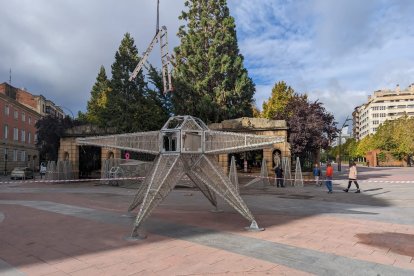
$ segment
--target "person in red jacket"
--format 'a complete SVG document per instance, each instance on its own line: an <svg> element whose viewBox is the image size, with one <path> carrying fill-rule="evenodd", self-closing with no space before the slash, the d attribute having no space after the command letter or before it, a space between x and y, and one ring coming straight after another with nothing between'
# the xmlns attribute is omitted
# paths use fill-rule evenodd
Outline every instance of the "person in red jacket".
<svg viewBox="0 0 414 276"><path fill-rule="evenodd" d="M333 171L333 167L332 167L330 162L327 163L326 174L326 179L325 184L328 189L328 193L332 194L332 183Z"/></svg>

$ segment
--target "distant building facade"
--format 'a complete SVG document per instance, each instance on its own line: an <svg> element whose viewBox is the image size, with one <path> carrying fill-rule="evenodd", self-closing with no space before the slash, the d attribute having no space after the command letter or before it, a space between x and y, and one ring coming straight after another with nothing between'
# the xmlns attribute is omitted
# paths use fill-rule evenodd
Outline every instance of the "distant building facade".
<svg viewBox="0 0 414 276"><path fill-rule="evenodd" d="M52 102L41 95L39 96L33 95L24 89L16 88L6 83L0 84L0 172L5 173L9 172L15 167L28 166L36 170L39 162L39 153L35 146L37 139L35 124L40 118L49 114L61 118L65 116L62 110Z"/></svg>
<svg viewBox="0 0 414 276"><path fill-rule="evenodd" d="M379 126L387 120L394 120L406 114L411 117L414 116L414 83L402 91L398 85L395 90L381 90L375 91L373 95L368 97L368 102L355 108L353 114L353 135L356 140L360 140L371 134L375 134Z"/></svg>

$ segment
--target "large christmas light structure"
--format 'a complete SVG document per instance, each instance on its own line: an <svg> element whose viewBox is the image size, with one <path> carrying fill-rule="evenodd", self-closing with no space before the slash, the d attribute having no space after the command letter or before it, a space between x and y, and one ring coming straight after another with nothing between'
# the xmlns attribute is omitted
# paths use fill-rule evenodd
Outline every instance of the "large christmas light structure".
<svg viewBox="0 0 414 276"><path fill-rule="evenodd" d="M78 145L90 145L152 154L156 155L152 168L138 190L129 208L129 212L141 206L133 226L132 237L140 237L139 229L152 210L157 207L174 188L184 175L188 176L200 190L213 206L217 207L216 195L220 196L231 206L250 222L249 230L261 230L258 226L254 217L241 197L237 189L223 171L217 161L216 155L262 149L284 141L284 137L274 137L216 131L210 130L202 120L191 116L172 116L165 124L160 131L145 132L84 138L76 139Z"/></svg>

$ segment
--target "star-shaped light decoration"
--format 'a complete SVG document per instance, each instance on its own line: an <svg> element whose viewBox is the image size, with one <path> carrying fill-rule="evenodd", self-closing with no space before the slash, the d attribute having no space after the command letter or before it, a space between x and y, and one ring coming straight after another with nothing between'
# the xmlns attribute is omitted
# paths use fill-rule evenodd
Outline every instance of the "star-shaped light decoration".
<svg viewBox="0 0 414 276"><path fill-rule="evenodd" d="M216 193L221 197L252 224L247 229L255 231L262 230L257 224L252 214L235 187L226 175L218 163L215 155L220 154L250 151L265 148L284 141L284 137L273 137L217 131L210 130L203 121L198 118L190 116L172 116L166 123L160 131L144 132L105 136L82 138L77 139L77 145L89 145L119 149L156 155L153 165L137 192L133 201L130 206L128 211L132 211L140 205L140 209L133 226L132 237L140 237L139 229L154 208L158 206L174 188L184 175L188 176L212 204L217 207Z"/></svg>

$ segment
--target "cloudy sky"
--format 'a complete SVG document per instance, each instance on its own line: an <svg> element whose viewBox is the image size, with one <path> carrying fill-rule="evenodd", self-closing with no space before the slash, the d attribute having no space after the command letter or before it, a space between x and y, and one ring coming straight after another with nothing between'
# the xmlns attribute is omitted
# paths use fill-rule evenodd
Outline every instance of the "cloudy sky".
<svg viewBox="0 0 414 276"><path fill-rule="evenodd" d="M245 58L245 65L256 85L256 102L259 108L270 95L272 86L283 79L298 92L308 94L312 100L319 99L340 123L352 112L354 107L364 102L372 91L384 88L394 89L397 83L403 88L414 82L414 1L408 0L294 0L228 0L231 15L235 18L240 49ZM13 0L0 0L0 82L8 81L10 67L12 71L12 85L26 88L34 94L42 94L64 108L65 112L85 111L91 88L95 81L100 65L104 65L108 73L121 39L126 32L130 32L134 38L140 52L144 51L155 32L156 0ZM161 24L168 27L171 47L178 45L177 32L180 22L177 17L184 8L184 0L161 0L160 15ZM159 65L159 53L157 47L150 57L150 63Z"/></svg>

